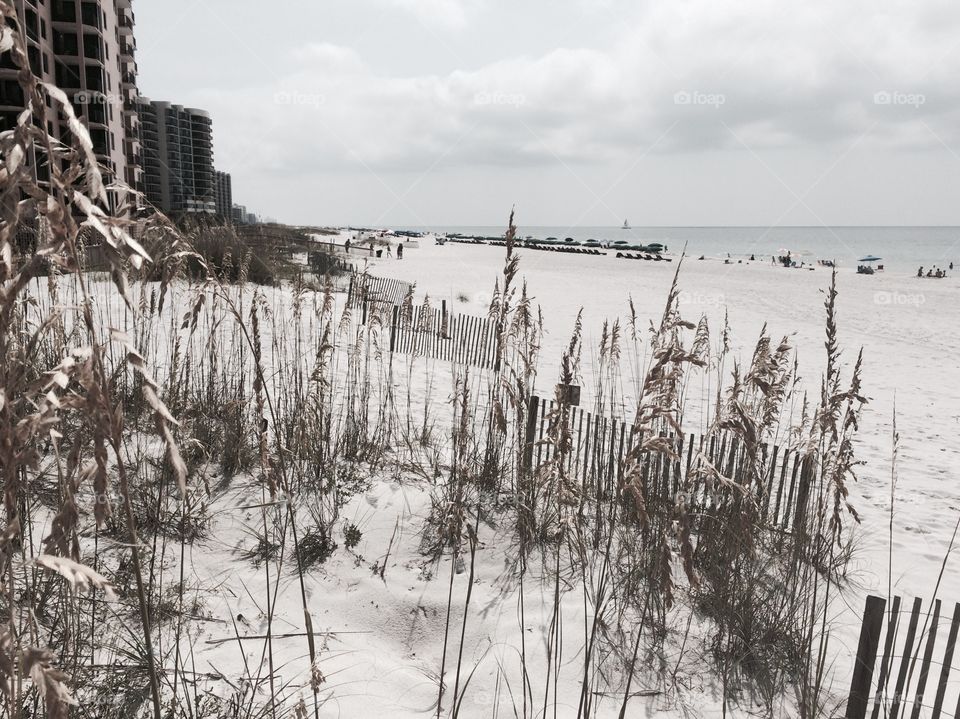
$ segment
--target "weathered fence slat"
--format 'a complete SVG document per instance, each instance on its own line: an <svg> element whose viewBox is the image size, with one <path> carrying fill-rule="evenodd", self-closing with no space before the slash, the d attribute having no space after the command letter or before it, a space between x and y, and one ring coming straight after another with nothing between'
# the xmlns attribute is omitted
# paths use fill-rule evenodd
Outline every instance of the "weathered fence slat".
<svg viewBox="0 0 960 719"><path fill-rule="evenodd" d="M852 679L849 698L845 715L846 719L865 719L870 693L871 682L883 623L883 618L886 601L879 597L867 596L862 627L857 652L857 657Z"/></svg>
<svg viewBox="0 0 960 719"><path fill-rule="evenodd" d="M911 714L911 719L919 719L920 713L922 708L924 695L936 639L938 623L941 606L941 599L936 599L928 633L927 643L925 648L916 690L915 694L913 710ZM911 664L911 675L914 667Z"/></svg>
<svg viewBox="0 0 960 719"><path fill-rule="evenodd" d="M941 712L947 688L947 684L952 663L958 632L960 628L960 603L956 603L954 609L939 679L938 684L938 688L932 712L931 719L939 719Z"/></svg>
<svg viewBox="0 0 960 719"><path fill-rule="evenodd" d="M898 719L910 663L909 658L912 654L922 602L921 598L917 597L914 601L911 613L909 625L901 662L896 684L895 691L889 714L890 719Z"/></svg>

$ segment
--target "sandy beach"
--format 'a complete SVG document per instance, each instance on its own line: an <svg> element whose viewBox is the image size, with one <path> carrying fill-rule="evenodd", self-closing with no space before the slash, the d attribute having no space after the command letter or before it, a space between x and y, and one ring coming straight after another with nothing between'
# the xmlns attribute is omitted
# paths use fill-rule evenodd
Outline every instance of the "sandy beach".
<svg viewBox="0 0 960 719"><path fill-rule="evenodd" d="M863 347L863 388L868 399L856 448L859 480L851 489L851 500L862 520L856 531L856 552L831 640L833 691L842 697L852 667L864 597L870 593L886 595L889 580L896 595L931 596L950 544L960 508L960 492L953 477L960 455L955 436L960 423L960 367L955 359L960 348L960 284L955 277L933 282L890 271L865 277L843 267L838 272L840 339L846 363L852 364ZM367 518L365 546L387 542L401 526L400 551L390 559L387 582L352 571L344 560L331 560L315 590L323 599L325 626L371 631L378 639L337 636L349 658L335 664L346 687L359 683L355 700L337 690L331 697L344 716L375 706L396 716L416 716L430 708L431 695L426 656L437 656L438 607L445 603L445 582L424 582L413 536L426 499L413 485L379 484L345 511ZM726 265L721 261L684 258L679 275L681 313L695 323L704 314L716 332L728 313L733 351L747 362L763 325L774 338L787 335L797 354L803 388L815 398L824 366L824 291L830 281L830 269L784 269L763 261ZM539 391L550 393L575 316L582 308L584 325L583 404L589 407L594 357L603 322L626 317L631 297L642 325L657 320L679 262L629 262L612 256L588 257L519 249L521 274L544 314L546 331L538 380ZM416 298L472 314L485 314L504 256L502 248L451 244L440 246L425 237L401 259L364 260L369 273L416 282ZM503 558L488 534L477 569L475 609L467 639L468 652L479 668L471 681L482 705L498 692L497 667L507 668L517 644L515 593L502 587ZM720 716L713 685L688 686L679 696L697 706L697 716ZM891 548L888 529L894 408L900 441ZM938 593L946 603L960 597L960 577L951 558ZM684 426L701 432L707 422L692 400ZM535 590L527 608L547 612L550 586ZM583 611L573 596L564 606L564 617L575 626ZM627 382L621 391L627 420L636 395ZM432 390L439 407L451 389L441 379ZM529 631L540 640L547 616L532 621ZM576 686L560 705L576 706ZM345 591L343 603L331 600Z"/></svg>

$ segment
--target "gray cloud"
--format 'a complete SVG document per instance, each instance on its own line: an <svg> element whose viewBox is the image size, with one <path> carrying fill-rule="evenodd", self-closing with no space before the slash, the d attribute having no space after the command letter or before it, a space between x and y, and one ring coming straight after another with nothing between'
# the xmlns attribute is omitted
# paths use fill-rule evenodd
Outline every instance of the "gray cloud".
<svg viewBox="0 0 960 719"><path fill-rule="evenodd" d="M838 3L820 1L788 7L769 0L693 0L649 5L623 16L618 2L591 9L590 22L605 14L609 41L599 45L573 30L562 37L563 45L532 53L521 48L433 73L401 71L414 60L398 59L396 70L385 64L382 46L370 47L366 35L358 42L311 41L280 53L271 81L221 91L192 88L190 102L214 111L218 158L229 158L250 174L310 176L313 172L421 173L425 171L506 172L511 168L613 166L623 156L738 152L747 157L773 151L816 152L837 158L853 143L891 153L902 151L939 152L946 161L955 162L960 94L954 83L960 67L957 32L960 9L940 2ZM439 46L456 48L475 25L480 33L493 13L510 12L486 3L445 0L376 0L437 29ZM403 42L404 27L397 27L395 53L416 56L433 51ZM574 3L557 6L575 18Z"/></svg>

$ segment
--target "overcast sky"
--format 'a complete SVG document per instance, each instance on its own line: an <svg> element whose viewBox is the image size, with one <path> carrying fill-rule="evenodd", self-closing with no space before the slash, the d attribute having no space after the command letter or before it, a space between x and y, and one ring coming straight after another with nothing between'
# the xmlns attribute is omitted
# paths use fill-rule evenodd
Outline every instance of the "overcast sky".
<svg viewBox="0 0 960 719"><path fill-rule="evenodd" d="M512 204L522 225L650 225L960 224L960 4L953 0L810 0L792 3L781 0L352 0L135 0L140 86L143 95L209 110L213 115L216 165L233 174L234 200L281 221L318 224L417 225L503 224Z"/></svg>

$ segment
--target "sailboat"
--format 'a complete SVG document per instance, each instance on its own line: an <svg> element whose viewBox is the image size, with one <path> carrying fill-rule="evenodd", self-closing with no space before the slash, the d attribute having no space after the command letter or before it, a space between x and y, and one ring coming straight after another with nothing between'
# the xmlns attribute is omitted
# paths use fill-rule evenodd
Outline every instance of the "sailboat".
<svg viewBox="0 0 960 719"><path fill-rule="evenodd" d="M631 229L631 227L628 221L628 220L625 219L623 224L622 229L627 230Z"/></svg>

